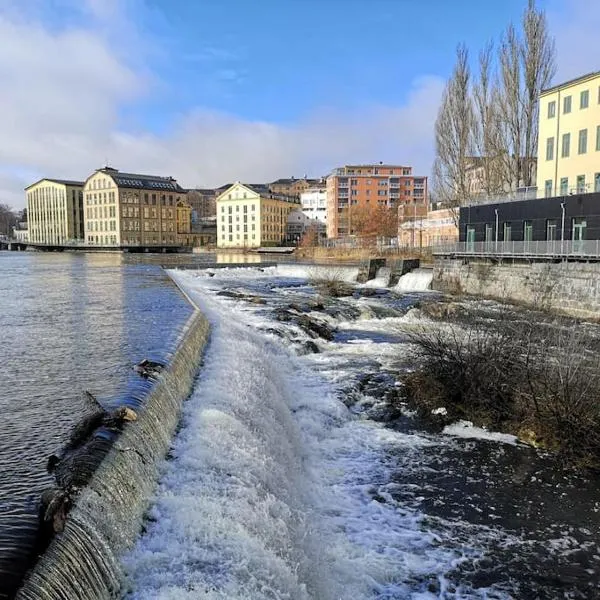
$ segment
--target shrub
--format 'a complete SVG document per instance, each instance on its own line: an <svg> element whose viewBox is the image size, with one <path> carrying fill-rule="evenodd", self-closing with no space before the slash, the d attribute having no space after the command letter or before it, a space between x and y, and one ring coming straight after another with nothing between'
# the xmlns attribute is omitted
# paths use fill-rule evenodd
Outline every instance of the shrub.
<svg viewBox="0 0 600 600"><path fill-rule="evenodd" d="M444 405L450 419L467 419L481 425L514 433L554 451L562 463L593 468L600 468L600 356L598 339L587 332L583 326L572 321L542 322L532 320L510 320L501 318L495 321L474 321L469 325L452 325L431 330L422 329L407 334L417 348L420 367L405 378L406 392L422 415L429 416L434 409Z"/></svg>

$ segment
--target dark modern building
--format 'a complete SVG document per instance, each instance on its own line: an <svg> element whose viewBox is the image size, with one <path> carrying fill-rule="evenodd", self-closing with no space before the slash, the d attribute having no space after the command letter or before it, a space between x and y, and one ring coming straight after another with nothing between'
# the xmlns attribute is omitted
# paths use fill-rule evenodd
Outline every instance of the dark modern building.
<svg viewBox="0 0 600 600"><path fill-rule="evenodd" d="M600 240L600 192L556 197L461 207L459 219L459 238L461 242L557 241L562 239L575 241L590 240Z"/></svg>

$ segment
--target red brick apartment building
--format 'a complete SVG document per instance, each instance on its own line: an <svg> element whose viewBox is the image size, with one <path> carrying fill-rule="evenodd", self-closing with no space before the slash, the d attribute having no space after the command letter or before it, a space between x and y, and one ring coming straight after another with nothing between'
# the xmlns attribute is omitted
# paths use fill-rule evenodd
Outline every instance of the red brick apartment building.
<svg viewBox="0 0 600 600"><path fill-rule="evenodd" d="M327 237L333 238L357 234L357 222L358 214L379 207L397 208L407 204L427 205L427 177L412 175L412 167L380 164L366 165L349 165L335 169L327 178L326 184L327 200ZM353 225L353 212L355 216Z"/></svg>

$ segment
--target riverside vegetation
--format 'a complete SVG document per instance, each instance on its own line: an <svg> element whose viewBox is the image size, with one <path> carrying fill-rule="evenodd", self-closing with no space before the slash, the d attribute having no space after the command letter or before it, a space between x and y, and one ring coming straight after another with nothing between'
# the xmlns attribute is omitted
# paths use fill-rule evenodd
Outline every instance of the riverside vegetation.
<svg viewBox="0 0 600 600"><path fill-rule="evenodd" d="M408 401L415 406L421 416L442 425L462 418L491 429L515 434L523 441L554 452L558 460L564 465L600 470L600 338L595 326L565 318L555 318L529 311L515 311L514 307L500 308L492 315L472 312L462 305L432 303L421 307L431 317L453 320L432 328L419 328L407 333L417 349L417 369L404 376L405 391Z"/></svg>

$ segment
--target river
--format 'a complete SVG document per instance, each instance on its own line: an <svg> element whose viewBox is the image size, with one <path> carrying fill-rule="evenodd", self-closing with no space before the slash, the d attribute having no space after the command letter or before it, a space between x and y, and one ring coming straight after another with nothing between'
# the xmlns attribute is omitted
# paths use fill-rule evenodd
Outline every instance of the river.
<svg viewBox="0 0 600 600"><path fill-rule="evenodd" d="M281 266L277 268L198 272L173 271L172 275L213 322L213 332L204 367L192 398L185 404L182 423L151 508L146 532L126 560L129 599L292 599L296 600L377 599L514 599L599 598L600 577L600 496L596 480L557 470L550 457L507 436L463 425L449 429L447 435L430 431L406 410L390 419L385 400L385 390L393 392L399 374L412 366L405 328L428 323L415 307L423 295L366 286L357 290L357 297L337 299L321 307L307 278L311 271L299 266ZM332 339L312 335L288 317L290 306L331 327Z"/></svg>
<svg viewBox="0 0 600 600"><path fill-rule="evenodd" d="M142 402L146 386L132 371L133 365L148 356L164 361L172 350L179 330L191 312L189 304L158 265L169 257L144 257L115 254L33 253L0 252L0 410L3 416L0 440L0 598L9 597L34 558L37 526L37 504L42 490L53 483L46 471L47 458L61 446L72 424L86 409L81 395L88 389L106 406L123 397Z"/></svg>
<svg viewBox="0 0 600 600"><path fill-rule="evenodd" d="M381 280L358 287L355 296L321 303L308 279L324 269L299 265L168 271L208 317L214 330L193 395L184 405L182 421L150 507L144 532L124 562L127 574L125 594L129 600L237 599L322 600L600 598L600 494L596 479L557 470L551 458L506 436L469 427L456 427L447 434L432 432L405 408L392 416L385 395L396 393L398 376L413 364L405 328L431 324L415 306L432 292L410 292L410 288L423 289L426 273L416 273L392 290L380 288ZM0 489L0 586L6 598L32 559L37 503L40 491L50 483L44 464L84 408L80 392L90 389L106 406L121 399L142 403L147 388L130 369L145 356L166 360L191 308L159 265L175 266L192 262L208 268L217 256L191 257L0 253L0 311L4 424ZM322 336L288 319L290 306L322 324ZM335 276L354 280L356 268L335 269Z"/></svg>

